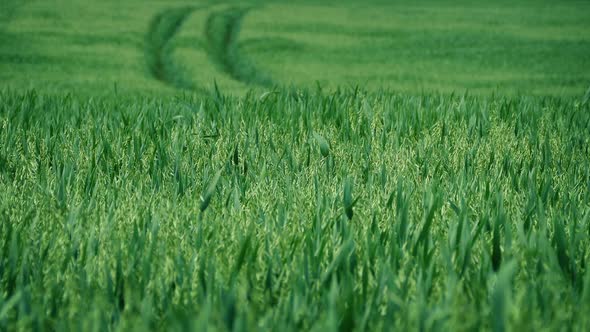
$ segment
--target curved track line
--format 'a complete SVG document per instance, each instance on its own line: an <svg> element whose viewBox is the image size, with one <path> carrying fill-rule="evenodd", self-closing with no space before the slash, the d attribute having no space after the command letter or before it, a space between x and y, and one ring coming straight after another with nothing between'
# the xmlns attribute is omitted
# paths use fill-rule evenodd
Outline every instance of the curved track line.
<svg viewBox="0 0 590 332"><path fill-rule="evenodd" d="M245 8L233 7L224 10L215 12L209 15L205 25L205 37L208 44L207 50L211 59L220 67L220 69L236 80L249 84L254 84L264 86L269 86L273 85L272 80L266 75L259 71L247 57L239 51L238 36L243 18L251 8Z"/></svg>
<svg viewBox="0 0 590 332"><path fill-rule="evenodd" d="M147 65L152 76L158 80L177 88L201 90L189 79L184 77L182 67L174 62L172 57L173 47L170 42L173 38L184 22L192 12L203 7L183 7L181 8L168 9L155 15L151 20L146 38L146 46L145 53Z"/></svg>

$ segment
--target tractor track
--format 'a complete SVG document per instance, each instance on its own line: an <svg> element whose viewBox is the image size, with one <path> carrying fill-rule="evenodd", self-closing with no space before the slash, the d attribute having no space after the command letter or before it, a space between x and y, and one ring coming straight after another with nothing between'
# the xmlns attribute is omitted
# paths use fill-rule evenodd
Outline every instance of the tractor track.
<svg viewBox="0 0 590 332"><path fill-rule="evenodd" d="M274 84L270 77L256 68L256 67L241 50L239 40L239 33L244 16L253 8L230 7L224 10L218 11L211 13L207 19L205 26L205 37L207 44L207 50L212 61L225 73L236 80L247 84L251 84L268 87Z"/></svg>
<svg viewBox="0 0 590 332"><path fill-rule="evenodd" d="M198 86L190 79L186 77L182 66L174 61L173 56L174 46L171 42L184 22L190 15L193 11L205 8L206 7L182 7L176 8L168 9L157 14L151 20L145 42L145 55L148 68L151 75L156 79L171 86L182 89L195 90L203 90Z"/></svg>

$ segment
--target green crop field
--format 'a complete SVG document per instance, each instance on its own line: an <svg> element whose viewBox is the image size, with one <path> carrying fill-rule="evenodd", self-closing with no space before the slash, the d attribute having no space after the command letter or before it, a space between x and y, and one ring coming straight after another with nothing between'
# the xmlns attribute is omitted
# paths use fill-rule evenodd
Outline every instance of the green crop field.
<svg viewBox="0 0 590 332"><path fill-rule="evenodd" d="M1 0L0 5L0 331L590 331L590 134L590 1L343 1L243 2L147 1Z"/></svg>

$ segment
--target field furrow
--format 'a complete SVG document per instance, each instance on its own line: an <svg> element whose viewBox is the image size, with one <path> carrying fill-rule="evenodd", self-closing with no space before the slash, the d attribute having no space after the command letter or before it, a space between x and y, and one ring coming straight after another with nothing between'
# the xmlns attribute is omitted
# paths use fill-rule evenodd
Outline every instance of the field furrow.
<svg viewBox="0 0 590 332"><path fill-rule="evenodd" d="M211 59L221 70L235 79L245 83L266 86L271 86L273 83L271 79L252 64L240 47L239 34L242 20L252 8L232 7L227 9L211 13L207 19L205 26L205 35L208 45L207 50Z"/></svg>
<svg viewBox="0 0 590 332"><path fill-rule="evenodd" d="M145 50L145 58L151 75L156 79L172 86L183 89L198 90L197 86L192 79L186 76L181 64L176 63L173 56L174 48L172 40L184 22L192 12L201 8L189 7L183 7L181 8L167 9L159 13L152 18L145 40L146 45Z"/></svg>

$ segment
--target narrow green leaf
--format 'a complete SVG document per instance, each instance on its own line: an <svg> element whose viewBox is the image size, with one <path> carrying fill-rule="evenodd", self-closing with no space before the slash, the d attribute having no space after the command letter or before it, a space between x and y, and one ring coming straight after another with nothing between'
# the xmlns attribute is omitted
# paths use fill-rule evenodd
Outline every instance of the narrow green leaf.
<svg viewBox="0 0 590 332"><path fill-rule="evenodd" d="M348 256L353 252L355 246L353 238L351 238L344 243L340 248L338 252L335 257L326 270L322 275L321 284L324 285L329 281L333 273Z"/></svg>
<svg viewBox="0 0 590 332"><path fill-rule="evenodd" d="M218 170L210 182L205 192L202 196L201 199L200 211L202 212L206 210L210 203L212 197L215 192L217 184L219 180L222 170Z"/></svg>
<svg viewBox="0 0 590 332"><path fill-rule="evenodd" d="M492 266L493 270L497 272L500 268L502 261L502 256L500 243L501 239L500 230L500 225L497 221L494 225L492 240L492 253L491 257L492 261Z"/></svg>
<svg viewBox="0 0 590 332"><path fill-rule="evenodd" d="M19 290L7 301L5 302L0 310L0 321L4 320L7 316L10 310L17 305L21 297L21 291Z"/></svg>
<svg viewBox="0 0 590 332"><path fill-rule="evenodd" d="M492 320L492 328L494 332L503 332L507 330L507 325L509 313L509 308L513 276L516 270L516 264L514 261L510 261L502 266L497 275L497 279L496 284L492 292L491 302L492 310L491 318Z"/></svg>
<svg viewBox="0 0 590 332"><path fill-rule="evenodd" d="M320 151L323 157L328 157L328 156L330 153L330 149L328 141L322 136L319 134L315 132L314 131L313 135L315 139L319 145L320 149Z"/></svg>
<svg viewBox="0 0 590 332"><path fill-rule="evenodd" d="M351 220L353 216L353 198L352 196L353 182L351 178L346 178L344 183L343 196L343 202L346 215L349 220Z"/></svg>

